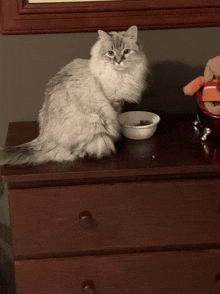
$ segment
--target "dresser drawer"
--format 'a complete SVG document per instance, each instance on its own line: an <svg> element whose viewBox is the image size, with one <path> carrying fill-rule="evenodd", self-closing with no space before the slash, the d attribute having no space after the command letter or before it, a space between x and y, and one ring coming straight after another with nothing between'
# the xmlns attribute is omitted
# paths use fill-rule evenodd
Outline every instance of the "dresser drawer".
<svg viewBox="0 0 220 294"><path fill-rule="evenodd" d="M219 212L220 198L220 180L188 180L186 181L149 182L112 184L86 185L66 187L13 190L9 191L9 198L14 251L14 258L36 255L61 254L69 254L97 250L112 250L141 247L192 244L220 243L220 216Z"/></svg>
<svg viewBox="0 0 220 294"><path fill-rule="evenodd" d="M199 252L189 251L131 254L123 254L117 255L65 258L15 261L15 265L17 294L78 294L83 293L82 289L86 285L93 285L94 291L84 293L115 294L119 293L138 294L142 293L159 294L193 294L197 293L204 294L219 294L220 288L218 283L220 268L220 250L208 250Z"/></svg>

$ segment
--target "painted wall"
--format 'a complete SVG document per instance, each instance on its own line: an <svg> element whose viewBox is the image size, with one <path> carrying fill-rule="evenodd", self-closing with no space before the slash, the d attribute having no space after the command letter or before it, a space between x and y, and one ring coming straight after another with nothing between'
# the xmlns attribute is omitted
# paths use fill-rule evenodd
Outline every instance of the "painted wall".
<svg viewBox="0 0 220 294"><path fill-rule="evenodd" d="M58 34L26 35L0 35L0 146L4 145L9 121L36 120L44 99L44 93L45 85L52 76L63 66L75 58L89 58L90 49L97 37L97 33ZM207 60L220 54L220 27L208 28L139 31L139 35L148 57L151 73L149 77L149 90L144 94L144 98L141 107L147 110L170 113L181 112L193 112L196 110L195 105L195 99L190 97L185 97L182 92L182 87L192 79L198 75L202 75Z"/></svg>

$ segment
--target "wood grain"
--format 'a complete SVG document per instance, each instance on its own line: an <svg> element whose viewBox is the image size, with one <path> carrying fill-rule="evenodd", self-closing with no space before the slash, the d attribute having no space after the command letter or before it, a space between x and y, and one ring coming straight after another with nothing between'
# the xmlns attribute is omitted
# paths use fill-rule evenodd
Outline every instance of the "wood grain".
<svg viewBox="0 0 220 294"><path fill-rule="evenodd" d="M216 281L216 277L219 273L220 269L220 250L197 251L156 253L128 254L109 256L65 258L40 260L16 261L15 263L17 294L76 294L83 293L81 286L83 282L89 280L93 282L97 293L102 294L119 294L123 293L134 294L146 293L155 294L171 294L175 293L182 294L193 294L197 293L204 294L210 293L215 294L219 294L219 286Z"/></svg>
<svg viewBox="0 0 220 294"><path fill-rule="evenodd" d="M173 0L169 1L163 0L156 0L152 1L148 0L139 1L131 0L99 1L93 2L32 4L25 0L1 0L1 33L6 34L61 33L91 31L97 31L98 29L111 30L119 30L126 29L130 26L135 24L141 29L155 29L172 28L193 27L216 26L220 24L220 8L219 1L215 0L189 0L181 1Z"/></svg>
<svg viewBox="0 0 220 294"><path fill-rule="evenodd" d="M69 187L15 190L9 191L10 214L13 237L14 259L72 255L109 251L142 249L146 250L150 247L169 246L190 245L205 244L212 246L220 243L219 229L220 225L219 201L220 180L189 180L185 181L176 181L110 184L75 186ZM81 213L86 211L91 214L95 223L89 230L80 226L79 219Z"/></svg>
<svg viewBox="0 0 220 294"><path fill-rule="evenodd" d="M15 267L17 294L64 294L81 293L86 285L97 294L123 293L136 294L144 293L159 294L195 294L219 293L220 267L220 201L219 197L220 185L220 154L219 137L211 136L207 142L201 142L201 133L193 127L193 118L179 116L170 118L163 117L157 133L148 140L138 141L122 138L117 143L117 152L109 157L99 160L88 158L72 163L50 163L32 167L15 167L3 166L2 171L2 179L8 183L10 216ZM6 145L17 145L34 139L38 134L37 122L10 123Z"/></svg>
<svg viewBox="0 0 220 294"><path fill-rule="evenodd" d="M177 178L208 177L219 177L220 173L220 154L219 137L211 136L207 142L201 142L201 133L193 127L193 121L196 116L162 116L158 129L154 136L147 140L130 140L123 137L116 143L116 153L99 160L92 158L86 158L75 162L65 163L50 163L37 166L28 167L22 166L4 166L1 172L2 180L10 185L14 182L13 188L21 186L26 182L29 186L33 187L40 183L45 186L52 185L60 185L60 180L64 185L66 181L72 181L71 184L102 182L107 182L147 180L160 180L173 177ZM6 145L18 145L33 140L38 134L38 126L37 122L17 122L15 123L10 123L8 133Z"/></svg>

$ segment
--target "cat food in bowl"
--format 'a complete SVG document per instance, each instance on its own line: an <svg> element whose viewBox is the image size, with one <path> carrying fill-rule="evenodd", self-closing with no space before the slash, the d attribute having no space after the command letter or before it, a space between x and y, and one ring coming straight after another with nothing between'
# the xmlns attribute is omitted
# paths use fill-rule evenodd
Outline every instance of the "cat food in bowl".
<svg viewBox="0 0 220 294"><path fill-rule="evenodd" d="M122 132L124 136L130 139L134 139L138 140L145 139L152 137L156 130L159 122L160 122L160 117L156 114L151 112L143 111L132 111L128 112L120 113L119 117L119 121L122 127Z"/></svg>

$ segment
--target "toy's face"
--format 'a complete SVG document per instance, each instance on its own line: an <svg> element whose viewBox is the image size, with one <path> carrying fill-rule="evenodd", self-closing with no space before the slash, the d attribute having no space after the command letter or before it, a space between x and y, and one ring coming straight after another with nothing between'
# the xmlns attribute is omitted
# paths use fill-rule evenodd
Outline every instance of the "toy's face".
<svg viewBox="0 0 220 294"><path fill-rule="evenodd" d="M214 79L214 77L220 77L220 56L217 56L213 58L208 61L204 72L204 76L207 81L210 81Z"/></svg>

